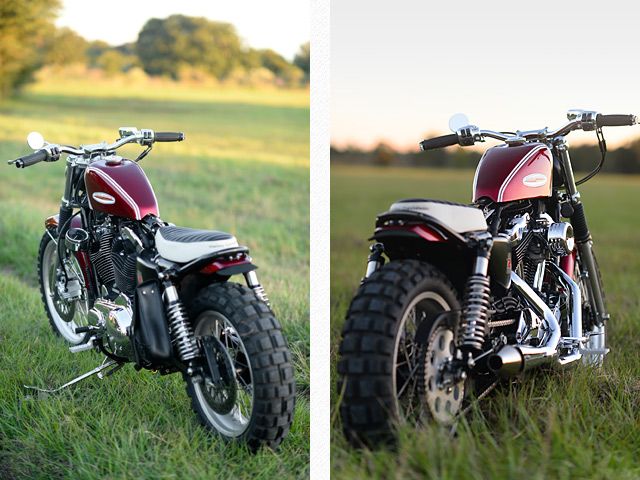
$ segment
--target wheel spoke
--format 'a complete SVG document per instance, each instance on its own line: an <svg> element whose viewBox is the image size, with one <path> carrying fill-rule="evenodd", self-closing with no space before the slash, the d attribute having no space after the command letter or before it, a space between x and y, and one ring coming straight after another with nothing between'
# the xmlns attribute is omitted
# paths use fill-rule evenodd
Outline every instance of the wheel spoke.
<svg viewBox="0 0 640 480"><path fill-rule="evenodd" d="M420 366L417 363L412 369L409 374L405 382L400 389L397 394L398 397L401 397L404 391L410 383L414 380L415 374ZM416 384L415 380L413 383Z"/></svg>

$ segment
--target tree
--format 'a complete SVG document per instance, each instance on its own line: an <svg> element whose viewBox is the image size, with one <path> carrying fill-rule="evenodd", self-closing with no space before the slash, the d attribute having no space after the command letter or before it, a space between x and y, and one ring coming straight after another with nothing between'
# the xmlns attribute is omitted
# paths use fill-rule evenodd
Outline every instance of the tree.
<svg viewBox="0 0 640 480"><path fill-rule="evenodd" d="M386 143L381 140L375 148L372 153L373 157L373 162L374 164L387 167L392 165L396 160L396 153L393 148Z"/></svg>
<svg viewBox="0 0 640 480"><path fill-rule="evenodd" d="M150 19L144 26L139 34L135 49L145 71L152 75L167 75L177 79L182 67L187 66L199 68L220 79L224 78L239 63L242 52L241 42L233 26L227 23L215 22L199 17L190 17L182 15L173 15L165 19Z"/></svg>
<svg viewBox="0 0 640 480"><path fill-rule="evenodd" d="M32 74L42 63L42 49L45 39L54 29L52 21L59 6L58 0L1 0L0 5L0 97L6 97L32 79Z"/></svg>
<svg viewBox="0 0 640 480"><path fill-rule="evenodd" d="M305 73L305 76L308 80L310 73L310 41L301 46L297 54L295 55L293 63Z"/></svg>
<svg viewBox="0 0 640 480"><path fill-rule="evenodd" d="M123 54L120 50L113 48L115 49L109 49L103 52L95 61L95 66L103 70L108 76L127 71L137 64L137 57L131 55Z"/></svg>
<svg viewBox="0 0 640 480"><path fill-rule="evenodd" d="M299 84L305 74L296 66L288 62L286 59L276 52L270 49L257 50L260 57L261 65L271 71L284 83L288 85L292 85Z"/></svg>
<svg viewBox="0 0 640 480"><path fill-rule="evenodd" d="M50 36L46 40L44 65L67 65L75 63L86 63L86 58L85 54L88 46L88 42L74 31L66 27L58 29Z"/></svg>

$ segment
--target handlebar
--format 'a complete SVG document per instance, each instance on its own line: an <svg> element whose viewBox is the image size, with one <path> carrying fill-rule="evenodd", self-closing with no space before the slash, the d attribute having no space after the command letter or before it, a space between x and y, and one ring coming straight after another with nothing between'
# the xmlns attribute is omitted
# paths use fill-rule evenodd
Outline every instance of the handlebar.
<svg viewBox="0 0 640 480"><path fill-rule="evenodd" d="M518 131L514 133L500 132L489 130L482 130L473 125L463 127L453 134L437 137L420 142L421 150L425 151L454 145L467 146L473 145L477 142L484 142L487 137L510 143L522 143L528 141L537 141L546 142L552 139L565 136L575 130L591 131L606 126L631 126L637 123L636 115L624 114L605 115L589 111L574 110L568 113L569 123L554 131L550 131L546 128L526 131Z"/></svg>
<svg viewBox="0 0 640 480"><path fill-rule="evenodd" d="M174 142L183 141L185 137L184 132L155 132L149 129L121 128L120 130L121 138L110 144L104 142L96 144L87 145L83 145L78 148L66 145L62 145L46 143L44 147L34 153L6 162L9 164L15 164L17 168L24 168L33 165L42 161L57 161L61 153L65 153L78 156L90 157L95 154L101 153L112 152L126 144L133 143L138 143L143 146L149 146L156 142Z"/></svg>
<svg viewBox="0 0 640 480"><path fill-rule="evenodd" d="M609 126L630 126L636 124L636 118L634 115L620 114L610 114L608 115L598 114L596 118L596 124L598 127Z"/></svg>
<svg viewBox="0 0 640 480"><path fill-rule="evenodd" d="M17 159L13 161L16 165L17 168L25 168L27 167L48 159L50 153L45 149L41 149L31 154L26 155Z"/></svg>
<svg viewBox="0 0 640 480"><path fill-rule="evenodd" d="M442 148L459 144L458 143L458 134L450 134L446 135L437 137L430 139L423 140L420 144L421 149L424 151Z"/></svg>
<svg viewBox="0 0 640 480"><path fill-rule="evenodd" d="M157 142L176 142L183 141L185 137L183 132L155 132L154 139Z"/></svg>

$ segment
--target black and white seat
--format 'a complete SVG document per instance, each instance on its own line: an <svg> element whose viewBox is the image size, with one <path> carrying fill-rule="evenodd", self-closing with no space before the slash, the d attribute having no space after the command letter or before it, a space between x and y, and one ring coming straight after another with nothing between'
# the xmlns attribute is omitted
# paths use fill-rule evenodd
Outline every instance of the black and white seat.
<svg viewBox="0 0 640 480"><path fill-rule="evenodd" d="M155 242L158 253L164 258L171 261L179 263L187 263L200 257L206 255L219 251L239 246L235 237L228 233L218 231L202 230L173 226L166 226L159 228L155 235Z"/></svg>
<svg viewBox="0 0 640 480"><path fill-rule="evenodd" d="M426 199L408 199L399 201L391 205L390 212L405 211L412 211L433 217L454 232L461 234L470 232L487 230L487 225L482 211L478 208L458 203Z"/></svg>

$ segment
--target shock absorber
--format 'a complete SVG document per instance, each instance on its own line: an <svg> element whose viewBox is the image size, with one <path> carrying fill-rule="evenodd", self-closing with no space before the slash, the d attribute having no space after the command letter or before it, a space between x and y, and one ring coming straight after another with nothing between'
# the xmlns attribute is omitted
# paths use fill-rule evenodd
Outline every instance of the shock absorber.
<svg viewBox="0 0 640 480"><path fill-rule="evenodd" d="M175 286L171 284L165 284L165 298L169 328L172 340L178 352L179 357L183 362L188 363L199 355L198 347L195 339L193 330L187 316L185 308L179 297Z"/></svg>
<svg viewBox="0 0 640 480"><path fill-rule="evenodd" d="M256 296L268 306L270 307L270 302L264 288L260 283L256 274L253 270L245 274L245 279L248 285L254 292Z"/></svg>
<svg viewBox="0 0 640 480"><path fill-rule="evenodd" d="M462 311L461 325L457 333L457 345L468 350L481 350L484 342L488 324L488 310L490 302L490 283L487 275L492 242L491 236L484 236L478 239L477 254L473 272L467 281Z"/></svg>

